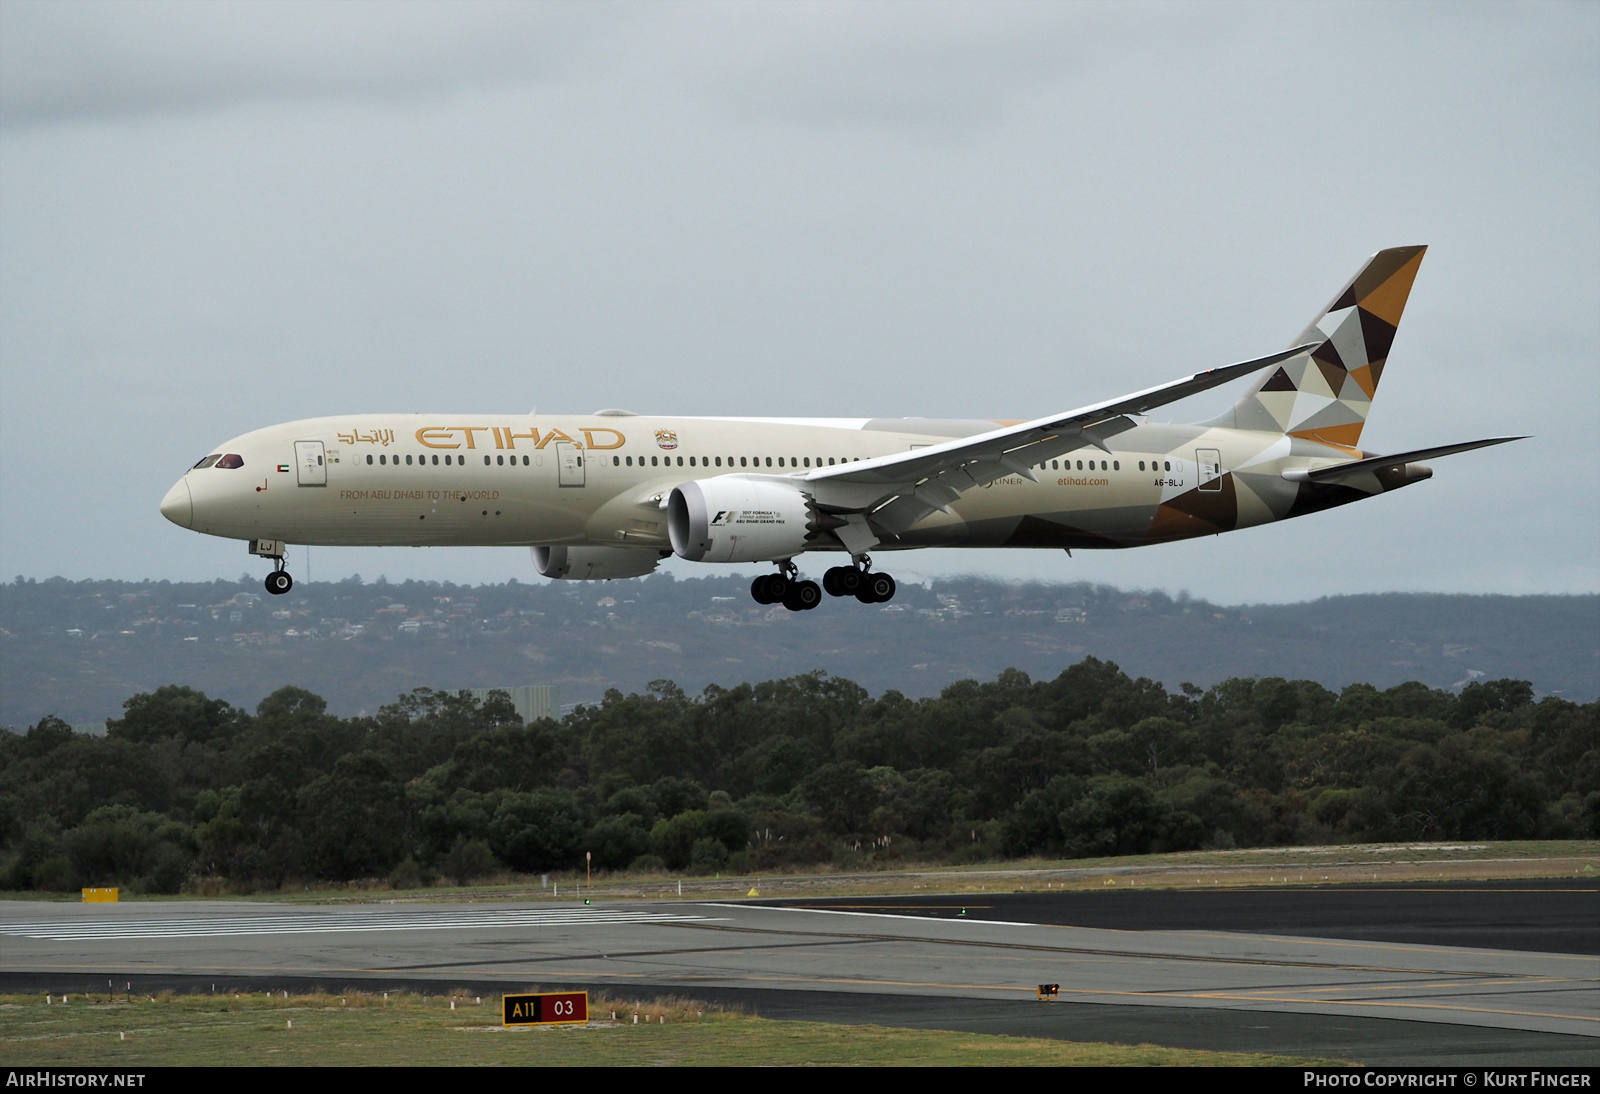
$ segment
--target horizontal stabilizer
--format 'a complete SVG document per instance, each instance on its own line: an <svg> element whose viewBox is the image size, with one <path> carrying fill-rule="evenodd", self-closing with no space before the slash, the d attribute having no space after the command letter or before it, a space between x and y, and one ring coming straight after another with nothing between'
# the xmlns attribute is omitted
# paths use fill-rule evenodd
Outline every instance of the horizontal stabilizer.
<svg viewBox="0 0 1600 1094"><path fill-rule="evenodd" d="M1364 473L1378 472L1417 461L1459 453L1528 438L1521 436L1492 438L1415 450L1389 455L1369 457L1347 463L1313 469L1291 469L1283 472L1282 477L1291 481L1318 482L1335 481Z"/></svg>

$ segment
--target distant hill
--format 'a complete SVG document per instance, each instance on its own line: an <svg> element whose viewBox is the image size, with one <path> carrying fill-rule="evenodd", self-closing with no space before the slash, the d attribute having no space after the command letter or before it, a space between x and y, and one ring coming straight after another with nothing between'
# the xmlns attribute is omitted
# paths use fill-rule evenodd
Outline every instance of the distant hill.
<svg viewBox="0 0 1600 1094"><path fill-rule="evenodd" d="M1232 676L1304 677L1334 688L1358 681L1385 687L1411 679L1451 689L1478 677L1529 679L1537 692L1584 702L1600 697L1600 596L1365 595L1242 608L1083 584L1051 585L956 579L903 588L889 606L831 601L803 615L754 605L746 581L728 576L679 580L663 575L632 582L470 586L407 582L298 584L285 598L268 597L255 581L182 584L49 580L0 584L0 724L21 729L49 713L80 725L119 715L124 698L171 682L249 707L283 684L298 684L327 698L332 712L372 711L413 687L467 688L556 683L567 703L596 701L609 687L631 692L664 677L691 691L818 670L850 678L875 693L892 688L913 696L932 695L960 677L990 678L1009 666L1046 678L1090 654L1175 688L1186 680L1203 687Z"/></svg>

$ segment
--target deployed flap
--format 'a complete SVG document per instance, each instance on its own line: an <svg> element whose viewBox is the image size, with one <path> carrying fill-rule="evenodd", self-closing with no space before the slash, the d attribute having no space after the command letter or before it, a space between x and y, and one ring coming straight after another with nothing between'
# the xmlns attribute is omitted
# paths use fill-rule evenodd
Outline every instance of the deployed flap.
<svg viewBox="0 0 1600 1094"><path fill-rule="evenodd" d="M970 489L1012 474L1033 479L1032 466L1083 446L1105 447L1105 440L1136 425L1127 414L1140 414L1242 377L1306 351L1311 346L1299 345L1269 356L1208 371L1102 403L965 438L885 456L812 471L799 477L808 483L818 506L844 511L872 512L872 523L892 535L906 529Z"/></svg>
<svg viewBox="0 0 1600 1094"><path fill-rule="evenodd" d="M1304 481L1315 482L1334 481L1364 473L1381 471L1416 461L1448 455L1528 438L1517 436L1493 438L1416 450L1384 456L1373 456L1341 464L1313 469L1290 469L1283 472L1282 477L1291 481Z"/></svg>

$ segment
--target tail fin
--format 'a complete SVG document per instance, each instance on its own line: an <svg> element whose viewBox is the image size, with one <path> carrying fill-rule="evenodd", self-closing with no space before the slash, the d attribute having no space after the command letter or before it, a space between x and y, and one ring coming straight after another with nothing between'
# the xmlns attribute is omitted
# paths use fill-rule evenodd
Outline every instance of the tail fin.
<svg viewBox="0 0 1600 1094"><path fill-rule="evenodd" d="M1375 254L1292 345L1316 342L1316 348L1285 362L1240 398L1231 413L1209 424L1282 433L1348 449L1356 448L1397 328L1426 247L1414 246L1382 250Z"/></svg>

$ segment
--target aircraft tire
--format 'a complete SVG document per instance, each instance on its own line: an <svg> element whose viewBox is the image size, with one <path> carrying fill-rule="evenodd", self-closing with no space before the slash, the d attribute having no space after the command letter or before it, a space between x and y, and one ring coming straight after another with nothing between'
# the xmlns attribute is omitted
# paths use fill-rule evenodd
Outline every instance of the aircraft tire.
<svg viewBox="0 0 1600 1094"><path fill-rule="evenodd" d="M784 606L791 611L805 611L817 607L823 595L820 586L814 581L806 580L792 583L783 600Z"/></svg>
<svg viewBox="0 0 1600 1094"><path fill-rule="evenodd" d="M283 570L278 570L267 575L264 584L268 593L274 595L283 595L290 591L293 585L293 580L289 573Z"/></svg>
<svg viewBox="0 0 1600 1094"><path fill-rule="evenodd" d="M755 602L762 605L774 603L768 592L767 584L769 575L762 575L757 577L752 581L750 589L751 595Z"/></svg>
<svg viewBox="0 0 1600 1094"><path fill-rule="evenodd" d="M877 572L864 575L860 587L856 593L856 598L863 604L884 603L893 598L896 590L896 585L892 577L886 573Z"/></svg>
<svg viewBox="0 0 1600 1094"><path fill-rule="evenodd" d="M831 596L838 597L854 596L859 588L861 579L860 571L851 566L832 567L825 573L822 585L824 590Z"/></svg>

